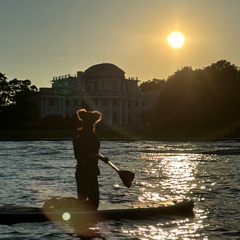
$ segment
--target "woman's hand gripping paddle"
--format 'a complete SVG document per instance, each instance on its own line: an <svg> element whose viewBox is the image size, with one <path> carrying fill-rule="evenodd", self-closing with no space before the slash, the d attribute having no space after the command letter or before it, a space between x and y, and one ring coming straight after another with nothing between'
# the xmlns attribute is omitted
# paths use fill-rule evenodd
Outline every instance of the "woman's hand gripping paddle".
<svg viewBox="0 0 240 240"><path fill-rule="evenodd" d="M130 188L134 179L135 175L133 172L125 170L119 170L113 163L108 160L108 161L105 162L110 166L117 172L118 172L119 175L122 181L126 187ZM99 152L99 156L103 158L105 157L100 153Z"/></svg>

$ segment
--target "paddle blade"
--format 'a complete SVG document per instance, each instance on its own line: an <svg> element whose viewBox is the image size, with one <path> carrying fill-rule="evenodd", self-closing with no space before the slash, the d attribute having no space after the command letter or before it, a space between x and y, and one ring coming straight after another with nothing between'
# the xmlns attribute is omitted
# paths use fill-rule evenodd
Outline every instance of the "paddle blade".
<svg viewBox="0 0 240 240"><path fill-rule="evenodd" d="M124 170L119 170L118 173L122 181L126 187L130 188L134 179L135 175L133 172Z"/></svg>

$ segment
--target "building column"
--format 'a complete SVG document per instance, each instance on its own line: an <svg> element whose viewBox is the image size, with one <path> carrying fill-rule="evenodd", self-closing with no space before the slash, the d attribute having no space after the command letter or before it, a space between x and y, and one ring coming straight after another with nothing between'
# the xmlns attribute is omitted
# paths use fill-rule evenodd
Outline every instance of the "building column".
<svg viewBox="0 0 240 240"><path fill-rule="evenodd" d="M41 104L41 118L45 118L46 112L46 97L44 97L43 99L42 97Z"/></svg>
<svg viewBox="0 0 240 240"><path fill-rule="evenodd" d="M112 99L110 99L108 100L109 106L109 125L112 125L113 124L112 119L113 112L112 109Z"/></svg>
<svg viewBox="0 0 240 240"><path fill-rule="evenodd" d="M128 100L124 100L124 108L125 106L124 111L124 125L127 126L128 124Z"/></svg>
<svg viewBox="0 0 240 240"><path fill-rule="evenodd" d="M65 108L65 98L63 98L62 101L62 116L64 119L66 115Z"/></svg>
<svg viewBox="0 0 240 240"><path fill-rule="evenodd" d="M118 125L122 126L123 124L123 107L122 106L123 102L122 104L123 100L121 99L118 100L119 105L118 110Z"/></svg>
<svg viewBox="0 0 240 240"><path fill-rule="evenodd" d="M59 97L56 99L58 102L58 111L56 112L60 113L58 114L62 116L62 99L63 98Z"/></svg>
<svg viewBox="0 0 240 240"><path fill-rule="evenodd" d="M100 105L100 99L99 98L95 98L94 101L94 105L97 100L97 103L95 107L97 110L101 112Z"/></svg>

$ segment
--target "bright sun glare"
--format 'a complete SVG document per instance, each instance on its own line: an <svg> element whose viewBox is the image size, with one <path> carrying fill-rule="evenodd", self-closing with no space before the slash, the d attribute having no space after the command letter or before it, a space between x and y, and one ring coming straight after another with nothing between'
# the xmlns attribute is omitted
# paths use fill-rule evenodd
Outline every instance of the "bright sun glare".
<svg viewBox="0 0 240 240"><path fill-rule="evenodd" d="M173 32L168 36L167 40L170 46L174 48L179 48L183 46L185 39L183 34L179 32Z"/></svg>

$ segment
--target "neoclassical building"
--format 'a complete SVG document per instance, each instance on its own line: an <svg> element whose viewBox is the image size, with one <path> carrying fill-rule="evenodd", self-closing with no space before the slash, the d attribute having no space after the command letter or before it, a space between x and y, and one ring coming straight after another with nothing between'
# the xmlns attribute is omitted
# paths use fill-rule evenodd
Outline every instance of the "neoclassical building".
<svg viewBox="0 0 240 240"><path fill-rule="evenodd" d="M138 78L125 78L125 72L116 65L109 63L101 63L90 67L84 71L78 71L75 76L67 75L53 78L51 82L52 86L51 88L40 88L40 106L41 118L44 118L50 115L60 115L63 117L72 116L78 109L83 108L90 110L99 110L103 115L102 121L104 125L111 126L111 125L124 126L137 126L141 125L140 117L142 112L153 109L158 96L159 92L154 92L142 93L138 85Z"/></svg>

